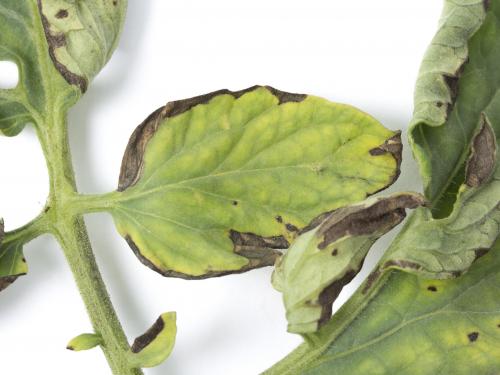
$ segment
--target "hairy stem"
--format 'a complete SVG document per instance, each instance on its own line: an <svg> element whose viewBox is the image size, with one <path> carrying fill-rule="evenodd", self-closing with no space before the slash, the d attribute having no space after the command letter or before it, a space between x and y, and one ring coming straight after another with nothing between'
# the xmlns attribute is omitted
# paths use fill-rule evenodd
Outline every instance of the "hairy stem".
<svg viewBox="0 0 500 375"><path fill-rule="evenodd" d="M126 354L129 348L127 340L113 307L95 260L83 219L79 216L75 216L58 225L56 236L64 250L65 255L72 271L81 295L84 301L95 332L103 338L104 344L102 348L112 370L114 374L127 375L143 374L140 370L130 368Z"/></svg>
<svg viewBox="0 0 500 375"><path fill-rule="evenodd" d="M51 231L51 226L44 212L28 223L12 231L6 232L3 241L3 245L20 239L23 243L27 243L41 235L47 233Z"/></svg>
<svg viewBox="0 0 500 375"><path fill-rule="evenodd" d="M83 218L74 207L74 203L78 198L76 185L69 147L65 114L55 114L50 118L46 119L44 128L38 126L37 130L47 162L50 181L50 194L45 212L51 225L51 231L60 243L72 272L88 313L91 322L96 333L102 337L103 341L102 349L114 375L139 375L143 373L140 369L132 368L127 358L129 347L127 339L113 307L108 293L95 260Z"/></svg>

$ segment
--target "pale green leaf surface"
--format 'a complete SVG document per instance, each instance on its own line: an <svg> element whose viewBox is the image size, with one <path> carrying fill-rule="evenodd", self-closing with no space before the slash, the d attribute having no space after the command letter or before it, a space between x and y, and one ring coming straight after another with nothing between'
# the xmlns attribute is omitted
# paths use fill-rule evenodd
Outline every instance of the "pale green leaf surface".
<svg viewBox="0 0 500 375"><path fill-rule="evenodd" d="M79 86L82 91L86 90L88 83L92 80L108 61L116 47L123 23L127 6L127 0L88 0L84 1L64 0L38 0L44 21L44 28L52 50L52 57L58 69L68 82ZM64 42L59 42L60 38Z"/></svg>
<svg viewBox="0 0 500 375"><path fill-rule="evenodd" d="M119 190L110 208L119 232L124 236L143 262L164 275L192 278L215 276L273 264L278 253L272 249L286 248L299 230L320 214L363 199L391 184L397 175L401 146L398 135L382 127L376 120L349 106L332 103L317 97L284 93L266 87L255 87L236 93L224 91L184 101L170 103L153 114L136 130L127 148L122 167Z"/></svg>

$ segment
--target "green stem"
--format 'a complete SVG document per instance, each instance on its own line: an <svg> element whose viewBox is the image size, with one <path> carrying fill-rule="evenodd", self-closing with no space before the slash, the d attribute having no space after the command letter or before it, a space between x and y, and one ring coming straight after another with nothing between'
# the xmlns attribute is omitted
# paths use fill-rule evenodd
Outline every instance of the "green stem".
<svg viewBox="0 0 500 375"><path fill-rule="evenodd" d="M71 207L74 212L80 214L100 212L106 211L111 208L114 207L119 200L120 192L114 191L109 193L104 194L88 195L78 195L72 198L71 203Z"/></svg>
<svg viewBox="0 0 500 375"><path fill-rule="evenodd" d="M114 374L125 375L132 375L143 374L139 369L132 369L127 359L127 353L130 347L113 307L95 260L82 216L74 216L57 226L57 236L72 271L95 332L102 337L104 342L102 349Z"/></svg>
<svg viewBox="0 0 500 375"><path fill-rule="evenodd" d="M127 358L129 347L127 339L113 307L105 285L103 281L93 253L83 218L74 206L78 199L76 184L69 147L65 114L55 114L52 118L47 119L44 123L45 128L39 126L37 130L47 162L50 181L50 193L45 214L52 226L51 231L60 243L72 272L96 334L101 335L103 342L102 349L114 375L139 375L143 373L140 369L132 368Z"/></svg>
<svg viewBox="0 0 500 375"><path fill-rule="evenodd" d="M38 216L38 217L26 224L12 231L6 232L3 241L3 245L20 239L23 243L27 243L41 235L47 233L51 231L51 227L44 212L43 213Z"/></svg>

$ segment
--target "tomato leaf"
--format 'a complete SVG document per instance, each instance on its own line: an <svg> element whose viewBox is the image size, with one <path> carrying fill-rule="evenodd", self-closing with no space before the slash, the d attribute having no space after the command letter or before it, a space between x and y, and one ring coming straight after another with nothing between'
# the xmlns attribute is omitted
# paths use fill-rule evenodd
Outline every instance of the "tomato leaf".
<svg viewBox="0 0 500 375"><path fill-rule="evenodd" d="M273 265L281 250L287 248L298 232L319 215L350 203L357 202L391 184L398 177L401 154L399 134L387 130L371 117L349 106L333 103L313 96L285 93L269 87L257 86L237 92L223 90L195 98L173 102L157 110L138 127L132 136L124 156L117 196L108 207L120 232L143 263L163 275L196 279L246 271L258 267Z"/></svg>
<svg viewBox="0 0 500 375"><path fill-rule="evenodd" d="M18 134L27 123L31 122L40 127L45 126L54 122L54 114L64 114L71 105L75 103L88 86L90 80L95 76L108 60L114 50L123 22L126 5L126 0L107 1L97 0L76 1L64 0L2 0L0 7L0 60L7 60L16 63L19 69L19 83L15 89L0 89L0 133L11 136Z"/></svg>

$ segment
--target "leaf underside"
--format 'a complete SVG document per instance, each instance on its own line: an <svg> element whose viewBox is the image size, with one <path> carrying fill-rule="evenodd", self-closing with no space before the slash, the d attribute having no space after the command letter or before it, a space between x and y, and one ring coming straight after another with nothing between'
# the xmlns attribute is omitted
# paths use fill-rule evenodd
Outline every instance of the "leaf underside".
<svg viewBox="0 0 500 375"><path fill-rule="evenodd" d="M61 0L3 0L0 4L0 59L15 62L19 69L19 83L15 89L0 89L0 132L9 136L17 135L27 123L32 123L36 126L47 126L53 111L63 113L74 104L86 89L91 79L96 75L109 59L116 46L126 10L126 0L89 0L83 1Z"/></svg>
<svg viewBox="0 0 500 375"><path fill-rule="evenodd" d="M370 198L361 203L337 209L316 226L303 233L296 239L287 252L277 263L273 276L273 287L282 292L286 311L289 332L304 334L316 331L330 319L332 311L332 305L344 286L352 280L360 270L370 248L376 240L402 221L406 217L405 209L417 207L425 203L423 197L412 193L400 193L381 198Z"/></svg>
<svg viewBox="0 0 500 375"><path fill-rule="evenodd" d="M499 117L500 107L500 77L498 66L500 51L499 5L497 1L447 1L439 30L423 61L415 92L415 111L410 132L410 139L416 159L420 166L427 198L432 202L434 216L441 218L449 215L457 196L458 189L464 178L464 166L469 154L471 141L479 126L482 112L488 116L497 134L500 130L500 123L495 119Z"/></svg>
<svg viewBox="0 0 500 375"><path fill-rule="evenodd" d="M474 138L471 156L467 163L464 184L459 188L457 199L449 217L435 220L428 208L421 208L413 215L384 256L378 273L388 268L403 269L430 278L443 278L456 277L467 271L473 262L488 251L500 233L500 155L497 151L495 133L485 116L482 128Z"/></svg>
<svg viewBox="0 0 500 375"><path fill-rule="evenodd" d="M468 374L487 375L496 374L500 365L500 303L497 295L500 282L500 215L499 164L497 148L500 132L500 69L500 0L484 1L455 0L446 2L440 29L423 62L416 90L415 111L410 137L414 153L420 166L432 212L427 208L417 209L371 276L319 332L307 336L309 340L287 358L269 370L267 374L352 374L455 375Z"/></svg>
<svg viewBox="0 0 500 375"><path fill-rule="evenodd" d="M350 203L359 201L391 184L399 173L401 146L399 135L384 128L373 118L349 106L332 103L316 97L282 92L269 87L257 86L238 92L224 90L191 99L169 103L155 112L139 126L132 136L123 159L118 195L110 209L118 230L145 264L164 275L187 278L203 278L244 271L273 264L281 249L287 248L297 233L319 215Z"/></svg>

